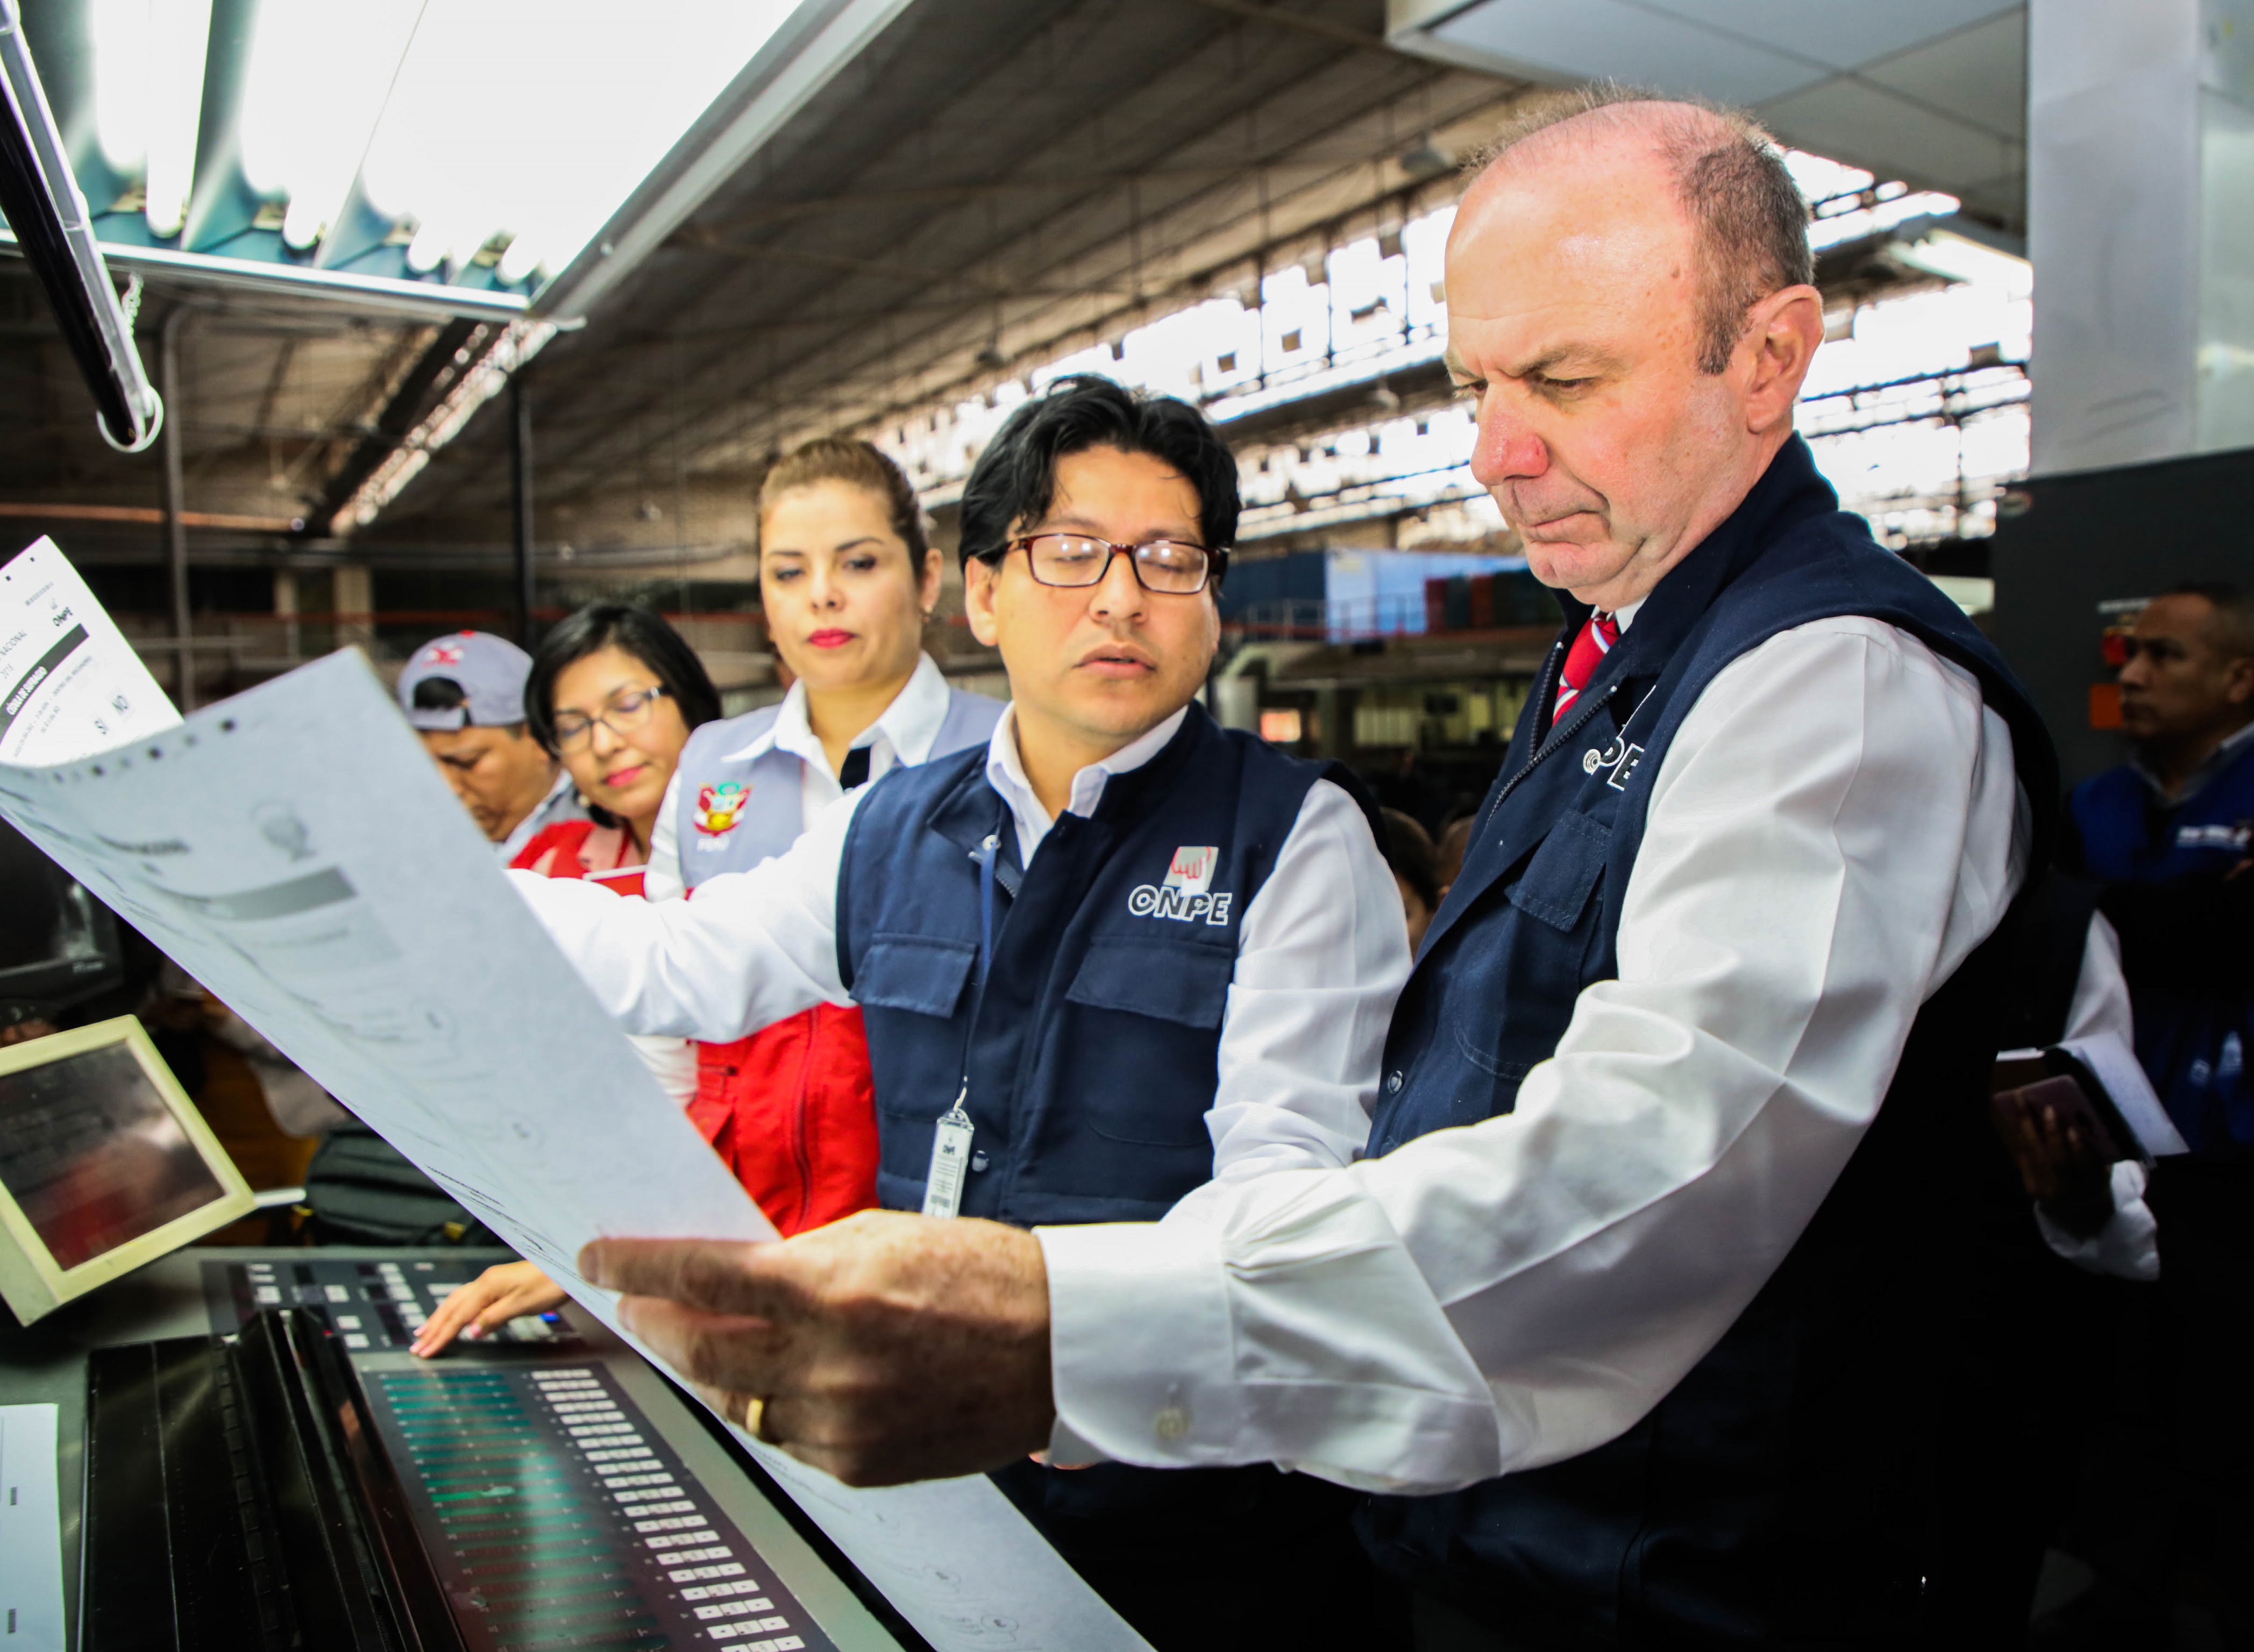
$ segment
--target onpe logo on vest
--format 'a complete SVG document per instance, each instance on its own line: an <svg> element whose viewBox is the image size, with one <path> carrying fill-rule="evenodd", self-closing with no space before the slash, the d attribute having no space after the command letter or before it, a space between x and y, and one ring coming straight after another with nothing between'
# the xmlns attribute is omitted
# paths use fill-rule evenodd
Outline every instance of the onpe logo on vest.
<svg viewBox="0 0 2254 1652"><path fill-rule="evenodd" d="M1218 846L1178 846L1161 886L1139 885L1130 892L1128 903L1130 915L1160 917L1189 923L1201 920L1212 926L1224 927L1228 923L1233 893L1213 893L1209 887L1218 860Z"/></svg>
<svg viewBox="0 0 2254 1652"><path fill-rule="evenodd" d="M2176 846L2181 849L2216 849L2244 852L2254 840L2254 822L2241 821L2234 823L2213 823L2182 826L2178 830Z"/></svg>
<svg viewBox="0 0 2254 1652"><path fill-rule="evenodd" d="M747 784L735 781L725 781L700 787L693 823L697 832L710 836L719 836L732 830L739 822L751 789Z"/></svg>

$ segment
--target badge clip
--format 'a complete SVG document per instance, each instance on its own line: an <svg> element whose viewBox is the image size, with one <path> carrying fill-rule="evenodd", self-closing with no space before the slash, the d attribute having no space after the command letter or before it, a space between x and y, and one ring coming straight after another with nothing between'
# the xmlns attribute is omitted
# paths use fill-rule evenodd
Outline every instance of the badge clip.
<svg viewBox="0 0 2254 1652"><path fill-rule="evenodd" d="M949 1110L937 1120L922 1211L925 1215L952 1219L958 1214L964 1181L968 1172L974 1126L963 1107L967 1096L967 1082Z"/></svg>

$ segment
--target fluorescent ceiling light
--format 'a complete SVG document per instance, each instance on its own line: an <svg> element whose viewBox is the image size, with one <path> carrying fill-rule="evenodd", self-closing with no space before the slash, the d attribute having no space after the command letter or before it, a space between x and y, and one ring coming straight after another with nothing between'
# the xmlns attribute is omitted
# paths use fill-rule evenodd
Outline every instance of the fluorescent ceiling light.
<svg viewBox="0 0 2254 1652"><path fill-rule="evenodd" d="M79 105L57 109L92 200L97 238L120 254L257 260L310 276L320 271L522 300L582 254L653 175L671 165L662 216L677 222L681 193L706 192L746 154L739 105L784 117L895 16L906 0L48 0L35 45L70 67L46 77ZM738 113L685 147L690 133L724 97Z"/></svg>
<svg viewBox="0 0 2254 1652"><path fill-rule="evenodd" d="M426 7L418 0L354 0L348 6L319 0L262 0L256 11L241 119L242 177L252 192L284 207L284 241L299 252L311 248L336 220L345 204L399 63Z"/></svg>
<svg viewBox="0 0 2254 1652"><path fill-rule="evenodd" d="M200 120L201 99L212 0L147 0L144 22L151 73L147 75L148 132L144 215L150 232L163 238L175 235L183 228L192 183Z"/></svg>

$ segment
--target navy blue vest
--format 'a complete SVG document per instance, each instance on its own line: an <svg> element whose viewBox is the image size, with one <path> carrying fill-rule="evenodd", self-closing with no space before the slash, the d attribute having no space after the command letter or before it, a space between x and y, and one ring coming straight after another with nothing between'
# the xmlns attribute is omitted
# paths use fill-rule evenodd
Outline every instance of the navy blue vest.
<svg viewBox="0 0 2254 1652"><path fill-rule="evenodd" d="M1793 1252L1716 1348L1628 1434L1578 1458L1438 1497L1376 1500L1363 1529L1380 1562L1495 1621L1582 1644L1786 1644L1837 1634L1881 1637L1915 1620L1927 1564L1921 1527L1929 1472L1927 1361L1957 1328L1936 1301L1955 1224L2019 1196L1985 1124L1985 1076L1996 1046L1984 995L1998 984L1990 945L1928 1002L1877 1121ZM1649 791L1676 730L1715 675L1772 635L1825 617L1860 614L1900 627L1979 676L1988 704L2009 720L2023 785L2037 803L2057 795L2051 748L2036 714L1993 648L1927 580L1872 542L1863 520L1844 514L1796 437L1733 514L1662 581L1564 719L1550 726L1557 662L1587 612L1572 603L1542 693L1529 701L1456 882L1436 917L1392 1022L1371 1149L1380 1154L1429 1131L1509 1113L1528 1070L1553 1053L1584 988L1613 976L1620 906L1642 836Z"/></svg>
<svg viewBox="0 0 2254 1652"><path fill-rule="evenodd" d="M1212 1175L1213 1148L1204 1119L1215 1093L1220 1032L1244 911L1261 889L1321 766L1281 755L1254 737L1220 728L1194 704L1176 735L1144 766L1110 778L1094 816L1059 817L1027 869L1018 870L1014 825L986 776L983 747L886 775L858 809L844 849L837 899L840 975L864 1012L878 1109L880 1202L892 1208L920 1208L935 1125L967 1078L975 1147L960 1213L1026 1224L1152 1220ZM981 934L980 854L989 837L999 838L993 945L982 995L976 980Z"/></svg>
<svg viewBox="0 0 2254 1652"><path fill-rule="evenodd" d="M2076 788L2070 804L2085 875L2104 882L2161 883L2190 877L2222 878L2254 852L2254 740L2248 740L2225 766L2188 799L2172 807L2161 803L2141 776L2126 766L2107 771ZM2205 990L2133 979L2131 984L2137 1054L2174 1120L2194 1152L2243 1151L2254 1141L2254 1086L2246 1071L2247 1046L2254 1043L2254 996L2226 985Z"/></svg>

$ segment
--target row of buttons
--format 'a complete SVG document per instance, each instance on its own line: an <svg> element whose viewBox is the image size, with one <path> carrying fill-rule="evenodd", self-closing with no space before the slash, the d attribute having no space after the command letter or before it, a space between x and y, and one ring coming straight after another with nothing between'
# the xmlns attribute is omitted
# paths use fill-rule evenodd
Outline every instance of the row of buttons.
<svg viewBox="0 0 2254 1652"><path fill-rule="evenodd" d="M534 1374L533 1381L584 1459L599 1467L604 1486L632 1521L635 1533L669 1570L670 1581L687 1586L682 1592L715 1641L738 1642L758 1634L738 1652L799 1652L805 1642L797 1635L771 1634L790 1628L788 1617L772 1613L773 1599L751 1592L759 1588L725 1544L714 1542L717 1533L668 1472L631 1472L640 1460L654 1464L654 1455L601 1384L588 1372L563 1370Z"/></svg>

